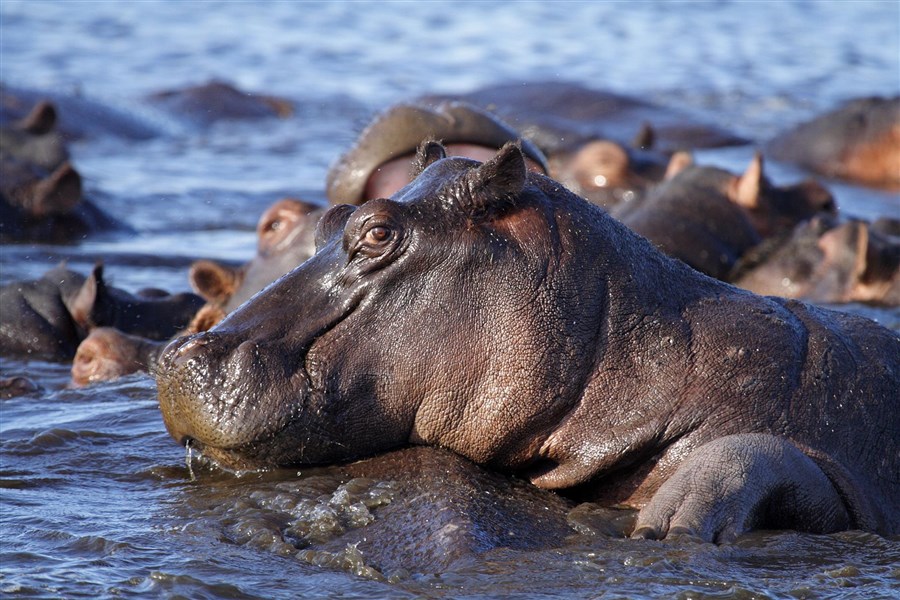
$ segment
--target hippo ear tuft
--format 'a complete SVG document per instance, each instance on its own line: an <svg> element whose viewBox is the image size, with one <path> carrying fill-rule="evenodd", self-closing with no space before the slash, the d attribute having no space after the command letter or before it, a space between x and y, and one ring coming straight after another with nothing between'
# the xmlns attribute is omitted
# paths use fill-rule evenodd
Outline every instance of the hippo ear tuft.
<svg viewBox="0 0 900 600"><path fill-rule="evenodd" d="M524 189L527 181L527 167L521 144L517 142L507 142L492 159L466 173L461 181L462 186L455 189L455 200L471 219L479 219L500 213L513 205Z"/></svg>
<svg viewBox="0 0 900 600"><path fill-rule="evenodd" d="M446 150L440 142L432 139L427 139L419 145L416 156L411 168L411 179L415 179L419 175L429 166L435 162L447 157Z"/></svg>

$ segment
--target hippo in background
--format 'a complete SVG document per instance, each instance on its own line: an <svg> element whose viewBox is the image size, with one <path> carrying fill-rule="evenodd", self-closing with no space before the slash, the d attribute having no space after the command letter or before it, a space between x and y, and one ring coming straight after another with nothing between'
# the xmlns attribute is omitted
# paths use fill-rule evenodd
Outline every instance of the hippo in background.
<svg viewBox="0 0 900 600"><path fill-rule="evenodd" d="M766 155L776 160L793 163L818 174L862 184L896 190L900 189L900 95L892 98L876 97L854 99L834 110L821 115L773 138L765 146Z"/></svg>
<svg viewBox="0 0 900 600"><path fill-rule="evenodd" d="M44 242L68 242L90 233L119 229L123 226L83 196L81 176L69 161L69 152L56 126L57 112L53 104L41 100L22 119L0 126L0 243L40 240Z"/></svg>
<svg viewBox="0 0 900 600"><path fill-rule="evenodd" d="M759 294L796 298L811 302L832 304L858 302L887 306L900 307L900 233L890 234L900 228L900 220L883 218L874 223L853 219L842 222L833 217L822 215L799 224L790 232L767 241L747 253L737 263L729 279L736 285Z"/></svg>
<svg viewBox="0 0 900 600"><path fill-rule="evenodd" d="M531 141L548 157L550 176L566 185L571 191L605 208L641 197L648 187L662 179L670 155L676 151L750 144L749 140L715 125L699 121L682 112L629 96L590 88L577 83L553 80L496 84L461 94L434 94L422 97L419 101L429 103L451 100L463 101L485 109L513 127L522 137Z"/></svg>
<svg viewBox="0 0 900 600"><path fill-rule="evenodd" d="M22 282L12 282L0 287L0 304L3 308L0 318L0 356L34 357L59 361L72 360L79 344L91 329L107 326L114 327L128 333L159 340L169 339L185 327L204 303L201 297L188 293L170 294L156 290L140 291L136 294L107 285L104 279L102 265L97 265L87 277L66 267L62 264L44 274L40 279Z"/></svg>
<svg viewBox="0 0 900 600"><path fill-rule="evenodd" d="M547 155L524 137L528 132L517 131L492 113L465 102L424 97L411 103L398 103L376 116L360 135L352 148L338 159L328 173L326 188L330 204L358 204L367 199L389 196L411 180L409 173L416 147L426 139L442 139L449 154L484 160L488 158L504 143L521 138L531 168L555 178L598 205L609 207L621 201L635 200L651 184L662 179L668 160L667 155L627 147L614 141L593 139L573 149L568 147ZM642 131L644 143L649 143L653 133L645 127Z"/></svg>
<svg viewBox="0 0 900 600"><path fill-rule="evenodd" d="M241 90L226 82L213 80L204 84L177 89L160 91L147 96L147 101L152 105L170 114L202 126L209 126L218 121L241 120L249 120L267 118L286 118L292 116L294 112L293 103L286 99Z"/></svg>
<svg viewBox="0 0 900 600"><path fill-rule="evenodd" d="M324 210L321 206L301 199L285 198L274 203L264 211L257 223L257 253L248 263L236 268L209 260L194 261L188 276L193 290L206 300L210 308L220 309L222 316L229 313L256 293L309 258L315 252L314 239L316 225Z"/></svg>
<svg viewBox="0 0 900 600"><path fill-rule="evenodd" d="M0 83L0 126L8 126L13 122L23 119L36 105L47 101L54 107L56 114L56 128L63 141L71 141L107 137L138 141L151 139L164 133L164 129L152 121L132 113L127 113L87 97L77 91L69 93L50 90L35 90Z"/></svg>
<svg viewBox="0 0 900 600"><path fill-rule="evenodd" d="M830 192L812 179L788 186L774 186L765 175L762 156L757 152L743 174L737 175L716 167L695 165L688 153L676 153L671 159L664 181L651 188L643 199L618 205L609 213L635 232L645 237L663 252L681 260L701 272L727 282L737 263L743 255L767 238L792 230L795 225L819 214L836 215L836 205Z"/></svg>
<svg viewBox="0 0 900 600"><path fill-rule="evenodd" d="M315 252L314 241L316 224L324 209L316 204L293 198L285 198L274 203L260 217L257 227L257 255L247 263L237 268L209 260L195 261L191 266L189 277L192 287L206 302L193 316L187 326L176 335L184 335L208 330L236 308L266 286L308 259ZM168 342L129 334L112 327L102 327L93 330L77 347L71 370L71 384L77 387L113 379L137 372L153 373L159 355Z"/></svg>
<svg viewBox="0 0 900 600"><path fill-rule="evenodd" d="M486 163L447 155L438 143L427 143L417 155L417 178L390 198L331 208L318 223L315 256L236 310L210 331L173 341L161 355L156 377L162 418L173 439L227 468L244 469L334 463L413 444L444 447L490 468L520 473L538 487L641 510L631 536L655 538L687 533L705 540L726 541L750 529L773 528L825 533L854 528L890 535L900 533L900 336L867 319L783 299L758 296L706 276L665 255L609 215L544 176L528 171L522 150L510 143Z"/></svg>
<svg viewBox="0 0 900 600"><path fill-rule="evenodd" d="M413 103L401 103L390 107L375 117L359 136L351 149L342 155L330 168L326 180L326 194L331 205L348 204L359 205L368 200L389 196L410 182L416 150L423 141L429 139L440 139L450 154L482 160L489 159L504 143L518 139L518 133L503 122L477 107L461 102L442 102L432 105ZM547 173L549 168L544 155L530 142L525 141L522 146L530 169Z"/></svg>

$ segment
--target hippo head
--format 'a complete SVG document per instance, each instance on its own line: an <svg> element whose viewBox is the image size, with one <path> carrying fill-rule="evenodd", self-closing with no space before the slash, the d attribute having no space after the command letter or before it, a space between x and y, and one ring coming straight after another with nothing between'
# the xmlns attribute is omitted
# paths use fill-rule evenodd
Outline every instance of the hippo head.
<svg viewBox="0 0 900 600"><path fill-rule="evenodd" d="M390 198L374 199L359 207L333 206L318 223L314 256L230 314L212 330L173 341L160 357L157 375L160 405L166 426L174 438L228 468L245 469L349 460L411 443L445 446L478 462L511 468L525 467L559 418L578 401L600 333L596 323L608 295L603 283L582 284L603 260L601 252L581 252L591 244L588 230L600 212L544 176L528 172L521 147L509 143L487 163L446 155L442 145L431 141L419 148L417 178Z"/></svg>

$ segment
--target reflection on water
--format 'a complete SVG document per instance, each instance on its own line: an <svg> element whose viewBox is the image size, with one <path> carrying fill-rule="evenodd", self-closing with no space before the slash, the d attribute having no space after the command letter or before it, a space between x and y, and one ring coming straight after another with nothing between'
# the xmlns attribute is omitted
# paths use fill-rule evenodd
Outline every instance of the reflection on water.
<svg viewBox="0 0 900 600"><path fill-rule="evenodd" d="M91 96L155 124L165 135L141 142L104 138L74 144L73 158L93 199L135 229L134 234L99 237L68 246L2 246L0 282L36 277L63 259L84 272L101 257L113 282L130 290L148 286L186 290L186 268L196 256L241 261L253 254L255 222L266 205L286 194L322 201L327 166L348 146L372 112L398 100L433 91L460 91L500 81L568 79L678 107L758 140L853 95L896 94L900 84L900 5L894 2L668 3L338 3L160 2L120 3L4 1L0 7L2 78L7 83ZM41 392L0 403L0 592L8 597L145 596L256 598L291 597L533 597L832 598L891 597L900 586L900 542L854 531L828 536L756 533L729 545L636 541L610 536L623 525L587 519L588 508L570 516L571 534L555 550L493 549L476 561L458 561L439 573L406 568L375 570L357 547L328 545L387 516L390 505L403 499L391 480L355 480L336 470L250 474L237 478L192 462L196 480L191 479L182 452L163 430L152 379L140 375L80 390L66 389L67 366L2 359L1 374L26 374L44 386ZM286 96L297 104L293 120L218 124L204 131L154 112L138 99L153 91L203 82L212 78L228 79L241 87ZM832 182L841 210L867 218L900 212L897 196ZM753 148L702 152L697 161L742 170ZM900 330L900 314L854 305L852 309ZM802 178L796 169L772 164L769 172L778 183Z"/></svg>

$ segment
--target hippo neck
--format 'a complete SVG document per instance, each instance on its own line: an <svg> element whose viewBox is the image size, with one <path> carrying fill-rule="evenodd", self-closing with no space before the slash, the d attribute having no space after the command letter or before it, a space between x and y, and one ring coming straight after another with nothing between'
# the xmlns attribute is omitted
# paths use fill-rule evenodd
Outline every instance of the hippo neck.
<svg viewBox="0 0 900 600"><path fill-rule="evenodd" d="M691 325L684 316L687 309L706 298L730 293L731 288L661 254L647 242L604 213L599 221L601 243L591 273L597 287L606 289L605 307L597 317L597 340L592 369L573 408L545 440L529 473L533 483L546 488L571 488L602 477L604 473L631 469L633 465L664 453L666 449L692 430L692 422L674 418L686 374L683 369L691 362ZM637 488L647 473L634 473Z"/></svg>

